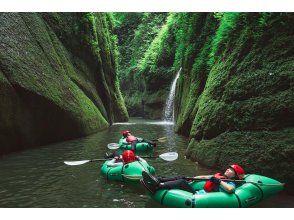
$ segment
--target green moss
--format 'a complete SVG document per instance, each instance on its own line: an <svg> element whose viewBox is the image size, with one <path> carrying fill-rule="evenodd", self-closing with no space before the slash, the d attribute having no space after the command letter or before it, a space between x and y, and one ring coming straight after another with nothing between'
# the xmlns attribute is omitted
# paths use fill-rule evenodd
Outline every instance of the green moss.
<svg viewBox="0 0 294 220"><path fill-rule="evenodd" d="M261 131L257 132L251 131L243 131L227 132L222 134L217 137L210 140L205 140L197 141L193 138L190 142L186 153L188 157L194 161L198 161L199 163L208 167L224 170L228 164L235 163L237 162L243 166L247 173L255 173L275 178L286 183L286 188L293 192L294 174L291 168L294 164L293 160L294 152L294 128L289 128L276 131Z"/></svg>
<svg viewBox="0 0 294 220"><path fill-rule="evenodd" d="M198 139L205 138L212 138L221 133L227 130L272 130L293 125L291 120L288 120L293 106L293 101L292 90L293 80L291 63L293 63L293 56L289 56L291 48L285 47L294 39L281 31L279 38L275 37L261 48L254 42L254 38L250 33L254 30L256 25L258 25L257 20L252 20L251 24L240 30L237 38L231 38L229 47L224 50L222 56L212 68L208 77L203 94L199 102L199 106L190 135Z"/></svg>
<svg viewBox="0 0 294 220"><path fill-rule="evenodd" d="M154 39L145 53L143 58L139 63L138 68L141 72L145 72L147 68L151 71L154 72L160 59L163 55L165 53L169 54L170 47L171 46L167 44L167 40L169 36L169 29L173 24L174 19L172 13L167 19L166 23L163 25L158 34Z"/></svg>
<svg viewBox="0 0 294 220"><path fill-rule="evenodd" d="M183 74L178 83L178 95L176 101L177 114L176 127L176 131L186 135L189 135L190 130L192 126L192 123L198 110L200 97L203 91L210 68L207 64L207 62L211 48L211 43L213 35L217 23L214 17L210 14L195 14L192 20L195 21L190 24L189 32L189 36L196 36L195 39L191 39L186 34L186 44L192 43L194 50L185 52L186 56L185 57Z"/></svg>
<svg viewBox="0 0 294 220"><path fill-rule="evenodd" d="M78 137L90 134L106 128L114 121L127 120L128 116L120 91L116 74L117 68L117 62L115 57L116 43L111 33L111 26L110 21L105 13L94 14L90 13L66 13L62 14L56 13L1 13L0 24L4 31L0 33L1 39L0 57L1 77L1 88L4 89L0 96L1 100L11 103L0 109L1 114L5 119L0 128L6 135L0 137L1 153Z"/></svg>
<svg viewBox="0 0 294 220"><path fill-rule="evenodd" d="M220 18L220 24L214 37L212 43L211 47L210 58L208 62L211 66L215 63L216 57L223 46L224 48L225 46L225 45L231 35L237 26L238 19L240 15L240 13L225 13L221 16L222 17L218 16L216 17Z"/></svg>
<svg viewBox="0 0 294 220"><path fill-rule="evenodd" d="M236 162L243 164L248 172L255 172L288 182L285 172L278 173L281 169L288 170L293 164L293 122L294 115L293 64L294 60L293 51L294 32L292 27L294 20L293 14L289 13L170 13L160 29L156 26L159 31L151 38L142 38L142 33L148 33L150 27L142 22L152 15L146 14L136 20L140 23L133 34L136 43L146 42L142 47L136 46L131 50L127 50L127 60L121 74L122 84L128 104L128 109L142 110L141 99L145 100L145 114L151 118L160 117L169 87L176 71L182 66L182 71L177 84L176 101L176 132L191 137L187 155L204 165L223 168L229 163ZM122 16L119 21L126 21L127 16ZM288 181L293 184L293 177ZM136 59L131 59L134 54ZM120 27L125 24L121 22Z"/></svg>
<svg viewBox="0 0 294 220"><path fill-rule="evenodd" d="M139 66L140 62L145 57L150 45L161 29L167 15L166 13L129 13L125 14L119 13L114 13L114 17L118 20L118 25L115 30L118 36L120 59L119 77L121 82L121 87L125 98L129 113L133 116L143 116L143 107L141 101L144 100L148 100L147 94L154 88L158 89L158 86L166 86L164 78L167 78L167 74L163 73L169 73L164 66L160 70L156 71L156 75L163 76L162 80L158 80L150 74L143 74ZM157 118L162 116L160 113ZM170 75L167 80L170 81ZM144 109L148 111L148 107ZM157 61L162 63L162 60Z"/></svg>

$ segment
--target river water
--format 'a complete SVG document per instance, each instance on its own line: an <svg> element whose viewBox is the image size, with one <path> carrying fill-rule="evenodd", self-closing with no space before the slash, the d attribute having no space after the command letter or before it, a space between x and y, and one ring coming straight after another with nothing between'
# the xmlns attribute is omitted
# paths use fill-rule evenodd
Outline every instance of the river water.
<svg viewBox="0 0 294 220"><path fill-rule="evenodd" d="M120 137L120 131L126 129L131 130L134 135L148 139L153 139L166 136L170 139L167 142L158 146L155 151L160 154L171 151L176 151L180 154L178 160L171 162L167 162L160 159L149 159L148 163L155 167L157 175L184 175L189 176L214 173L216 171L204 168L193 162L184 158L185 149L188 142L187 138L174 134L172 124L165 124L161 122L133 118L129 123L118 123L101 132L87 137L32 149L17 153L11 154L0 159L0 207L161 207L157 203L151 200L143 187L139 183L137 186L124 184L117 182L106 181L100 172L101 162L93 162L78 166L67 166L62 162L66 160L78 160L99 158L103 158L107 150L107 143L117 142ZM293 196L287 196L282 193L271 199L261 202L257 207L294 207L294 203Z"/></svg>

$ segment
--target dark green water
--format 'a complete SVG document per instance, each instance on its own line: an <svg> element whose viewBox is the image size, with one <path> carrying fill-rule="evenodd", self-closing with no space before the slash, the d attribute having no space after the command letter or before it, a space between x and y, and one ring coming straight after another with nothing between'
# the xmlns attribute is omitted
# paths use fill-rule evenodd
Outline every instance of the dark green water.
<svg viewBox="0 0 294 220"><path fill-rule="evenodd" d="M166 125L162 123L154 121L148 121L140 119L132 119L129 123L115 124L108 129L88 137L41 147L39 148L9 155L0 159L0 207L160 207L158 204L151 200L141 185L131 186L116 182L106 181L100 172L101 162L95 162L77 166L67 166L62 162L66 160L78 160L98 158L103 158L107 148L107 144L113 142L117 142L120 137L120 131L126 129L130 129L135 136L151 139L165 136L169 137L169 141L164 144L158 146L156 152L161 153L172 151L176 151L180 154L178 160L171 162L166 162L160 159L149 159L148 162L156 168L157 175L183 175L190 176L213 173L216 171L206 169L184 158L184 154L188 141L185 137L174 134L172 125ZM258 207L294 207L294 203L293 196L289 196L281 194L273 198L259 204Z"/></svg>

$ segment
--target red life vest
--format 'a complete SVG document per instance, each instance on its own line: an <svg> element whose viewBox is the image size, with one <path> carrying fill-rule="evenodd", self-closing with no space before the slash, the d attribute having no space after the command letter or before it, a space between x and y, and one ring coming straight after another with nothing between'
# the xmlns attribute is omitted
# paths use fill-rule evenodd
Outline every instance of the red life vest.
<svg viewBox="0 0 294 220"><path fill-rule="evenodd" d="M128 143L132 143L138 139L134 136L131 135L127 137L126 140Z"/></svg>
<svg viewBox="0 0 294 220"><path fill-rule="evenodd" d="M205 187L203 187L206 192L213 192L218 190L218 185L214 183L209 180L207 180L204 186ZM221 173L217 173L213 176L220 179L225 179L226 177L221 174Z"/></svg>

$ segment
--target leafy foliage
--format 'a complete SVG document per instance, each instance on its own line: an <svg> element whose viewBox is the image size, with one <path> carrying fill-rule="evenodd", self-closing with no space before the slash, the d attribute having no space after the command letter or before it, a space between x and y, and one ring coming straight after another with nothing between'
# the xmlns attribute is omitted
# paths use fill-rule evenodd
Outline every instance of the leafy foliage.
<svg viewBox="0 0 294 220"><path fill-rule="evenodd" d="M216 59L216 57L218 53L221 49L223 47L225 47L225 45L229 38L231 32L236 28L238 20L240 13L225 13L221 16L218 16L216 17L220 19L220 24L214 37L212 43L210 55L210 58L208 62L211 65L213 65Z"/></svg>
<svg viewBox="0 0 294 220"><path fill-rule="evenodd" d="M120 57L119 61L120 65L119 72L119 76L122 90L125 96L126 104L131 115L138 115L142 114L141 107L141 103L145 89L145 84L142 77L138 74L139 70L139 61L143 58L146 51L159 31L164 22L167 15L166 13L122 13L123 15L119 13L114 13L114 17L118 20L120 25L116 26L115 31L118 37ZM119 22L123 20L125 22Z"/></svg>

